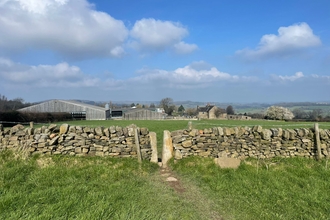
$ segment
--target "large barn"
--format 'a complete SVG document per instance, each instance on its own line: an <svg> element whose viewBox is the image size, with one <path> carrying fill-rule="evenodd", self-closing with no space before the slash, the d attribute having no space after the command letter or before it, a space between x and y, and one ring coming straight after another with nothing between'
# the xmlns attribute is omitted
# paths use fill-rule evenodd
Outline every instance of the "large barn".
<svg viewBox="0 0 330 220"><path fill-rule="evenodd" d="M24 112L49 112L53 113L60 112L70 113L73 118L85 120L105 120L112 119L135 120L157 120L164 119L167 115L164 113L159 111L159 109L136 109L132 108L118 109L113 109L112 111L107 107L101 107L88 104L76 101L60 100L52 100L44 102L18 110Z"/></svg>
<svg viewBox="0 0 330 220"><path fill-rule="evenodd" d="M92 105L76 101L58 100L52 100L44 102L31 106L19 110L17 111L28 112L60 112L71 113L73 118L77 118L89 120L103 120L110 119L110 109Z"/></svg>
<svg viewBox="0 0 330 220"><path fill-rule="evenodd" d="M114 119L133 120L158 120L165 119L167 115L163 112L156 108L151 108L147 109L141 108L126 108L122 109L113 109L111 113L111 117Z"/></svg>

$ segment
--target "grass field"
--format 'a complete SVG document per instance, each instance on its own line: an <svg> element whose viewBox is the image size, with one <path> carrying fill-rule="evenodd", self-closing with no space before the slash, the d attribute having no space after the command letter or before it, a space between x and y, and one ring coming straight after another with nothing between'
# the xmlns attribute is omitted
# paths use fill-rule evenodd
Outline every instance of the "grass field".
<svg viewBox="0 0 330 220"><path fill-rule="evenodd" d="M252 160L242 164L237 170L229 169L219 169L209 158L194 158L192 157L173 165L174 170L186 179L195 184L214 202L215 206L220 208L225 219L330 219L330 207L329 207L330 195L327 193L330 186L330 171L326 160L319 162L314 160L301 158L262 160Z"/></svg>
<svg viewBox="0 0 330 220"><path fill-rule="evenodd" d="M140 167L136 160L128 159L91 158L65 157L45 157L21 158L9 152L2 152L0 162L0 219L84 219L88 220L93 219L203 219L202 213L197 212L189 201L183 200L168 186L162 182L158 176L158 166L147 162Z"/></svg>
<svg viewBox="0 0 330 220"><path fill-rule="evenodd" d="M330 219L329 195L328 191L330 187L330 172L326 160L318 161L294 158L266 160L252 160L242 164L237 170L221 169L214 164L211 159L194 157L183 159L176 163L172 161L170 165L184 190L179 192L161 178L157 165L144 161L140 167L136 160L93 157L74 157L66 156L58 157L36 156L27 158L20 154L16 154L6 151L0 153L0 219L140 219L240 219L244 220L257 219Z"/></svg>
<svg viewBox="0 0 330 220"><path fill-rule="evenodd" d="M121 159L94 157L44 156L25 157L24 152L16 153L5 151L0 153L0 219L183 219L324 219L330 219L330 197L328 191L330 187L330 165L327 160L317 161L311 159L295 158L264 160L246 160L237 170L221 169L214 164L212 159L192 157L181 160L176 163L171 160L170 167L178 179L184 190L179 192L164 180L160 174L158 166L145 161L140 166L135 159ZM163 130L172 130L185 129L188 125L188 121L176 121L80 121L60 122L75 125L96 127L123 126L134 124L140 127L146 127L162 136ZM201 120L192 122L194 128L201 129L210 127L249 126L260 125L266 128L280 127L287 128L313 127L313 123L292 123L273 121L239 121ZM330 128L330 123L319 123L321 128Z"/></svg>

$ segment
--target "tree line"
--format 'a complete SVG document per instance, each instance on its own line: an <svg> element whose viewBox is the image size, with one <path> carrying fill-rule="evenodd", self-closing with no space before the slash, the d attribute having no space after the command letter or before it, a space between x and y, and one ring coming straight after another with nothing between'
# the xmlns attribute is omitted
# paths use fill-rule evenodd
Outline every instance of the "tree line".
<svg viewBox="0 0 330 220"><path fill-rule="evenodd" d="M16 98L12 100L7 100L9 99L5 96L0 94L0 112L13 111L32 105L31 103L25 103L23 99L21 98Z"/></svg>
<svg viewBox="0 0 330 220"><path fill-rule="evenodd" d="M0 94L0 120L4 126L12 126L11 122L12 123L19 122L19 123L30 122L32 121L38 123L45 123L57 121L65 121L73 119L70 113L34 113L30 112L30 113L16 111L19 109L33 105L33 103L27 103L21 98L16 98L12 100L10 100L5 96Z"/></svg>

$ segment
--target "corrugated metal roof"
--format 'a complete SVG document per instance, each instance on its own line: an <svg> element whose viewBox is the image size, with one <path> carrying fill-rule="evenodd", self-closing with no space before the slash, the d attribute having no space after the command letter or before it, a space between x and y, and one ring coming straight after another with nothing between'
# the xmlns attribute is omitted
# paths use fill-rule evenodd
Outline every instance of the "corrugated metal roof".
<svg viewBox="0 0 330 220"><path fill-rule="evenodd" d="M69 104L75 105L81 107L89 108L90 109L94 109L100 111L105 111L106 109L102 107L88 104L81 102L73 100L66 100L52 99L54 100L49 100L44 102L38 103L38 104L27 107L18 110L20 111L24 111L33 108L33 107L41 105L45 103L54 102L59 102Z"/></svg>
<svg viewBox="0 0 330 220"><path fill-rule="evenodd" d="M106 110L105 107L102 107L89 104L73 100L56 100L59 101L66 103L77 105L84 107L96 109L104 111Z"/></svg>

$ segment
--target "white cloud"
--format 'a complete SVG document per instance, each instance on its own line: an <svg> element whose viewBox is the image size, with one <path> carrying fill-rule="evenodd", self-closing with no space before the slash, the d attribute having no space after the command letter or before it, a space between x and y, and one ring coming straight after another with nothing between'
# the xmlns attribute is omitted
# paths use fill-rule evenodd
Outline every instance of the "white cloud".
<svg viewBox="0 0 330 220"><path fill-rule="evenodd" d="M329 91L330 77L325 75L304 75L301 71L291 75L273 75L268 79L263 79L255 77L233 75L219 70L215 67L208 64L203 61L195 62L189 65L171 70L142 68L134 77L119 80L105 75L93 76L83 72L79 67L71 65L65 62L54 65L41 65L31 66L15 62L9 59L0 57L0 87L1 93L12 98L21 97L30 101L37 101L46 100L52 98L75 99L107 100L111 99L120 101L123 100L159 100L164 97L172 97L178 100L199 100L227 102L230 101L242 101L257 102L274 100L281 101L287 101L298 100L303 101L315 99L315 94L309 91L318 91L319 98L325 100Z"/></svg>
<svg viewBox="0 0 330 220"><path fill-rule="evenodd" d="M257 78L249 77L241 77L220 71L214 67L209 67L202 69L202 66L206 67L206 63L202 61L196 63L198 64L193 63L184 67L176 69L172 71L155 69L143 69L139 70L139 76L129 79L129 81L134 81L135 85L137 83L141 85L150 84L157 84L157 87L164 88L182 88L186 89L201 88L212 87L216 85L232 83L238 82L242 82L255 81ZM199 66L196 69L195 66Z"/></svg>
<svg viewBox="0 0 330 220"><path fill-rule="evenodd" d="M284 76L280 75L276 77L279 77L277 78L283 81L295 81L304 77L304 74L301 72L297 72L293 75L289 76Z"/></svg>
<svg viewBox="0 0 330 220"><path fill-rule="evenodd" d="M297 79L302 79L307 77L301 72L297 72L293 75L289 75L291 76L285 75L286 76L272 74L271 77L271 78L273 81L286 82L293 82L299 80Z"/></svg>
<svg viewBox="0 0 330 220"><path fill-rule="evenodd" d="M75 66L71 66L66 63L60 63L56 65L44 65L32 66L24 65L19 63L15 63L9 59L0 58L0 76L2 80L1 84L11 87L19 87L21 86L35 88L73 87L75 88L80 87L78 88L84 87L97 86L100 81L99 79L84 74L79 68Z"/></svg>
<svg viewBox="0 0 330 220"><path fill-rule="evenodd" d="M312 74L312 78L316 79L320 79L326 81L324 82L328 81L330 84L330 76L322 75Z"/></svg>
<svg viewBox="0 0 330 220"><path fill-rule="evenodd" d="M313 31L308 24L303 22L286 27L280 27L278 30L278 35L270 34L264 35L261 39L257 48L253 50L249 49L245 49L237 51L236 54L244 57L248 59L260 59L272 57L283 56L287 56L300 50L304 48L314 47L322 44L318 36L314 35Z"/></svg>
<svg viewBox="0 0 330 220"><path fill-rule="evenodd" d="M174 51L178 54L187 54L191 53L199 48L198 47L196 44L188 44L182 41L174 45Z"/></svg>
<svg viewBox="0 0 330 220"><path fill-rule="evenodd" d="M189 53L197 49L197 46L193 44L187 44L181 41L185 37L188 35L188 30L179 23L174 22L170 21L166 21L156 20L152 18L148 19L143 19L136 21L130 33L131 37L135 39L131 44L134 48L143 51L163 51L171 47L174 47L175 51L179 53Z"/></svg>
<svg viewBox="0 0 330 220"><path fill-rule="evenodd" d="M122 46L128 35L128 31L123 22L115 19L106 13L94 10L92 5L85 0L5 0L0 3L0 50L7 52L15 52L33 48L34 49L50 49L55 51L65 57L76 59L80 59L94 57L121 57L124 53Z"/></svg>

